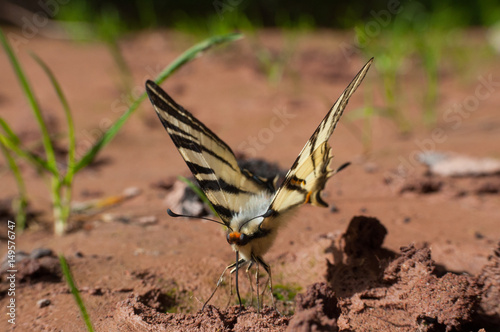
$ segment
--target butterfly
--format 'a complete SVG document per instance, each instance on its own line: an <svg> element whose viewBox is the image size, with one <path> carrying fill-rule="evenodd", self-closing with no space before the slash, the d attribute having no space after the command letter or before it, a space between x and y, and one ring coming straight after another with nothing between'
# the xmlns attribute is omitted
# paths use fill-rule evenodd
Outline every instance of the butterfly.
<svg viewBox="0 0 500 332"><path fill-rule="evenodd" d="M204 193L215 210L220 220L212 220L225 226L227 230L226 239L236 253L236 261L225 269L220 278L214 291L203 307L210 301L221 282L226 270L231 269L231 273L236 272L236 292L241 307L241 300L238 287L238 269L247 265L247 273L253 265L262 266L267 273L273 304L271 269L262 257L270 248L278 235L278 231L287 221L289 213L302 204L308 204L324 207L329 205L321 199L321 193L328 179L347 164L334 171L328 167L332 158L331 148L328 142L351 96L361 83L373 61L373 57L363 67L339 97L305 145L286 175L282 184L277 189L274 181L256 176L246 169L241 169L231 148L213 132L189 112L175 102L168 94L152 81L146 81L146 91L160 120ZM169 215L176 217L180 215L168 210Z"/></svg>

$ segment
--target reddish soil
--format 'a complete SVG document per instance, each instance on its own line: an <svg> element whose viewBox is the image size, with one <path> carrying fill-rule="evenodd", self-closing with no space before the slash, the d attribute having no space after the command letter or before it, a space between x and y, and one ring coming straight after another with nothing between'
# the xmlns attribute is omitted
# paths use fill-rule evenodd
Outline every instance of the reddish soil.
<svg viewBox="0 0 500 332"><path fill-rule="evenodd" d="M9 285L4 272L0 286L0 331L86 331L80 313L62 276L56 254L65 254L96 331L287 331L480 331L496 331L500 325L500 184L499 174L457 178L431 175L414 158L423 149L446 151L479 158L500 158L498 143L500 136L500 94L495 92L480 100L475 109L461 114L460 122L448 122L446 115L455 103L464 103L474 96L481 78L494 81L490 88L498 91L500 64L495 57L476 52L466 69L457 71L451 63L440 72L440 97L437 107L438 125L446 138L433 139L435 132L419 124L425 79L417 63L409 62L400 89L405 92L400 105L414 125L411 135L402 136L389 118L373 117L371 147L367 152L359 135L364 125L363 120L350 120L350 112L363 106L364 94L375 91L375 105L383 106L381 80L375 66L358 92L354 95L332 139L335 167L349 160L353 164L329 181L324 199L335 208L302 207L282 231L266 258L273 270L273 282L278 295L277 310L272 309L268 291L264 296L265 308L258 314L247 277L241 273L240 291L246 307L239 309L228 276L204 312L200 311L225 266L235 259L220 227L209 222L170 218L165 211L182 197L172 197L175 176L190 174L147 100L100 155L97 162L77 175L74 187L74 200L80 202L117 195L130 187L139 188L140 194L110 208L72 217L72 232L60 238L52 235L50 201L45 180L27 164L21 164L31 198L29 228L17 237L16 326L5 321ZM250 38L210 51L180 70L162 85L176 101L194 114L240 154L278 163L281 169L288 168L334 101L366 60L357 55L345 59L339 43L352 41L352 36L329 32L320 32L301 37L279 84L270 83L257 62ZM99 44L49 40L36 37L19 46L18 52L53 132L65 134L63 113L46 77L26 51L33 50L52 68L61 83L74 112L79 156L107 126L123 112L124 103L118 70L105 46ZM192 38L168 32L146 32L121 41L123 53L132 70L137 92L142 92L145 80L158 72L193 42ZM4 53L0 53L0 106L4 117L28 146L39 146L40 135ZM17 194L15 184L4 161L0 161L1 255L5 256L9 200ZM276 54L284 46L283 37L272 30L261 33L260 40ZM465 43L476 50L485 42L484 33L475 31ZM284 127L271 127L279 113Z"/></svg>

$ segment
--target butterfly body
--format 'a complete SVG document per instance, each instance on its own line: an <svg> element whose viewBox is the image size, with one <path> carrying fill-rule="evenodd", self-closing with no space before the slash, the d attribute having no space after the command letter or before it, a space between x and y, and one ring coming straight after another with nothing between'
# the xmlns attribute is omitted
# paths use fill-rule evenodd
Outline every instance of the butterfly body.
<svg viewBox="0 0 500 332"><path fill-rule="evenodd" d="M176 102L164 91L152 81L146 81L146 90L159 118L220 219L222 224L227 228L227 240L236 253L236 262L225 269L233 268L236 273L236 286L238 296L238 267L246 264L250 267L254 264L263 266L271 279L271 270L268 264L263 260L263 256L270 248L278 235L278 231L287 221L290 213L302 204L308 204L325 207L329 205L321 199L321 194L327 181L335 172L328 168L333 156L328 142L351 96L360 84L372 62L372 58L361 70L340 96L307 142L285 177L279 189L275 187L275 181L260 178L245 169L240 169L231 148L214 133Z"/></svg>
<svg viewBox="0 0 500 332"><path fill-rule="evenodd" d="M251 261L253 256L261 256L267 252L274 241L277 232L260 228L264 219L263 215L267 212L273 196L266 192L257 195L251 196L245 206L241 208L239 212L230 220L228 228L227 240L234 250L240 252L241 256L247 261Z"/></svg>

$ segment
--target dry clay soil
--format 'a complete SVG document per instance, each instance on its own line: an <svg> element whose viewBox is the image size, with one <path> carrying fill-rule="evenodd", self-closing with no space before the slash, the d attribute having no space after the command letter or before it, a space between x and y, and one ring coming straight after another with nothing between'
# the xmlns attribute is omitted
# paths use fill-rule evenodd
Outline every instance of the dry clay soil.
<svg viewBox="0 0 500 332"><path fill-rule="evenodd" d="M376 64L352 99L331 140L334 167L351 160L352 164L329 181L324 196L331 208L301 207L290 220L265 258L272 268L279 313L271 308L269 292L264 293L264 310L256 312L256 300L244 271L240 275L240 291L246 306L241 310L231 292L229 275L204 311L199 310L210 295L223 268L234 260L234 253L227 244L221 226L200 220L170 218L165 211L171 206L176 176L190 173L155 115L150 103L146 100L92 165L78 174L74 186L75 203L114 196L133 186L141 193L117 205L73 216L70 234L60 237L53 236L47 181L28 165L21 164L31 198L29 228L17 237L16 325L7 323L8 283L4 272L0 286L0 331L86 331L81 316L59 268L57 254L65 254L96 331L266 331L300 330L383 331L500 331L499 287L500 183L499 174L477 177L448 178L428 175L426 168L415 161L417 153L426 149L451 152L476 157L499 157L500 122L499 65L498 56L469 51L470 56L460 70L449 60L441 69L436 131L423 127L421 117L426 80L417 60L407 61L399 86L400 107L413 125L412 134L402 135L389 117L372 117L370 148L364 148L361 134L366 123L355 116L370 95L377 107L384 107L382 80ZM262 31L258 43L252 37L212 50L185 66L162 85L176 101L188 109L229 144L238 155L275 162L285 172L335 100L366 61L358 52L346 57L340 45L354 45L351 36L327 31L301 36L286 61L283 79L271 83L256 58L256 49L266 47L275 58L283 54L284 36L274 31ZM51 130L56 133L63 148L65 129L63 113L48 80L26 51L32 50L46 61L60 81L74 113L79 156L127 108L117 67L104 44L49 40L37 37L17 46L17 52L29 76ZM151 78L193 42L193 38L170 32L147 32L123 39L119 44L133 75L134 93L142 93L145 80ZM8 121L27 146L40 150L40 134L4 53L0 53L0 104L2 117ZM2 212L1 255L6 253L8 202L16 193L16 187L3 159L0 164ZM480 49L486 39L482 31L474 31L463 40L470 50ZM489 96L479 99L476 92L484 80L491 82ZM448 121L454 105L470 102L468 108ZM266 278L261 270L261 288Z"/></svg>

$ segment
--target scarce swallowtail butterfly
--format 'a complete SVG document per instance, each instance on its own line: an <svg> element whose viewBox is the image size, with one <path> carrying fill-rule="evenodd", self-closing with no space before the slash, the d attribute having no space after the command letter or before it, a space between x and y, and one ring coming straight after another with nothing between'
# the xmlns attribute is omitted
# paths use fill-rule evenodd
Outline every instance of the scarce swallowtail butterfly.
<svg viewBox="0 0 500 332"><path fill-rule="evenodd" d="M146 81L146 90L158 116L193 175L220 218L218 222L227 228L227 241L236 253L236 261L224 270L213 293L205 303L204 307L210 300L219 286L226 271L231 268L231 273L236 272L236 292L241 307L241 300L238 288L238 269L246 265L247 274L253 265L262 266L267 272L273 303L271 269L262 257L271 247L280 229L286 222L287 214L304 203L325 207L329 206L321 199L321 193L328 179L340 169L333 171L329 167L332 157L331 148L328 142L350 98L362 81L372 63L373 57L365 65L343 92L307 142L290 169L280 187L275 188L275 182L257 177L245 169L241 169L231 148L213 132L189 112L179 105L164 91L152 81ZM260 308L259 291L257 287L257 301ZM170 216L180 216L169 210Z"/></svg>

